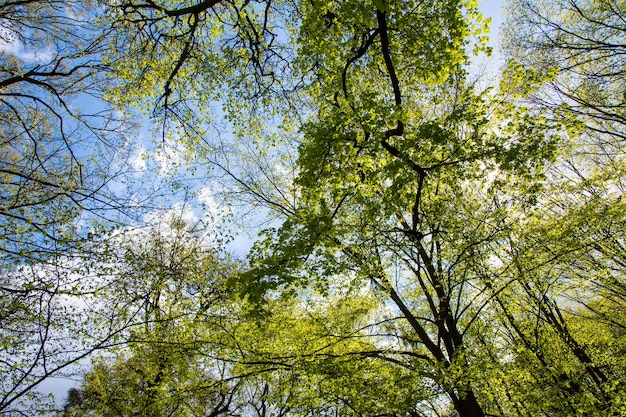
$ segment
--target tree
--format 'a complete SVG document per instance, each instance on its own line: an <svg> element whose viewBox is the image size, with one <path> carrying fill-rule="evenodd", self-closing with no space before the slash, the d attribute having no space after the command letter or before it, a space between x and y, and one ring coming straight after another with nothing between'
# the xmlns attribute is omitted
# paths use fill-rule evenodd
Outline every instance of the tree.
<svg viewBox="0 0 626 417"><path fill-rule="evenodd" d="M162 124L164 136L179 128L187 139L208 140L207 130L214 114L213 108L217 102L223 105L228 118L237 126L254 125L251 121L242 119L244 112L250 117L269 99L274 105L284 106L283 99L288 99L287 93L298 88L301 78L295 77L292 66L293 45L285 40L295 30L293 18L297 16L297 8L287 2L254 1L250 2L228 1L171 2L163 1L142 2L133 0L111 1L108 22L112 31L110 39L113 46L106 55L105 60L119 75L109 97L122 106L139 104Z"/></svg>
<svg viewBox="0 0 626 417"><path fill-rule="evenodd" d="M95 25L98 10L93 3L68 1L30 1L26 2L5 2L0 8L0 99L2 118L0 129L3 138L0 147L3 156L0 168L1 193L2 241L3 265L31 260L36 261L70 250L86 234L75 225L80 216L112 216L133 208L111 189L112 182L118 181L128 168L129 136L135 127L125 115L103 101L107 81L104 67L98 58L104 49L104 33Z"/></svg>
<svg viewBox="0 0 626 417"><path fill-rule="evenodd" d="M102 56L108 47L107 30L98 24L103 8L99 2L44 0L4 1L0 6L0 297L0 326L3 336L0 346L0 413L35 411L39 405L32 398L40 383L50 377L66 375L73 365L94 351L109 347L120 328L107 328L105 315L95 320L83 303L93 301L95 290L89 264L100 261L108 255L106 241L115 227L139 219L147 200L158 196L147 188L139 190L141 179L133 171L132 161L137 124L124 112L105 99L106 90L111 86L110 70L102 61Z"/></svg>
<svg viewBox="0 0 626 417"><path fill-rule="evenodd" d="M241 406L234 397L238 392L238 383L229 384L224 369L220 375L218 367L211 367L208 361L203 361L192 344L186 343L185 337L167 338L162 334L155 340L149 340L143 344L132 343L126 352L95 361L83 381L81 387L70 390L64 409L60 415L67 416L95 415L100 416L130 416L134 415L147 416L208 416L231 415Z"/></svg>
<svg viewBox="0 0 626 417"><path fill-rule="evenodd" d="M621 368L613 365L615 360L619 361L620 354L609 359L595 348L596 343L606 343L606 337L613 333L612 344L621 345L619 334L622 308L619 294L623 285L623 270L619 254L623 239L620 227L623 217L623 207L610 178L603 175L589 176L581 183L577 177L570 181L555 181L540 199L540 204L525 212L525 217L514 229L508 249L501 258L502 268L515 277L509 293L501 294L509 299L500 303L500 307L530 359L538 364L547 377L546 381L551 387L565 385L561 393L545 399L545 409L567 405L567 411L559 410L566 415L585 408L587 414L620 415L622 376ZM617 310L604 320L601 305L611 305ZM579 332L581 321L587 326L597 325L596 331ZM593 333L598 334L598 340L594 340ZM538 404L535 398L531 403Z"/></svg>
<svg viewBox="0 0 626 417"><path fill-rule="evenodd" d="M509 15L505 33L505 51L512 64L521 72L522 90L537 84L543 87L532 96L543 106L552 109L556 117L577 119L596 135L610 135L622 142L624 138L623 131L625 120L625 101L623 96L624 58L624 18L626 10L620 1L564 0L549 2L530 0L515 1L509 3Z"/></svg>
<svg viewBox="0 0 626 417"><path fill-rule="evenodd" d="M583 393L587 396L578 407L590 407L586 413L595 412L620 414L621 370L614 367L593 347L597 342L589 339L589 335L574 331L584 316L587 325L595 321L598 335L606 334L604 321L594 306L609 303L620 311L619 302L614 304L623 282L623 264L619 253L623 247L623 237L620 228L624 215L622 200L623 190L623 89L620 85L623 73L623 6L616 2L567 0L556 2L525 1L511 3L505 50L509 59L509 74L517 74L506 87L518 92L527 105L555 120L561 121L566 129L558 158L548 171L549 184L535 210L529 212L511 247L511 254L525 290L517 296L522 299L527 294L536 326L556 337L578 367L557 378L567 380L572 394ZM536 351L539 356L552 348L537 340ZM619 337L614 337L613 343L620 344Z"/></svg>
<svg viewBox="0 0 626 417"><path fill-rule="evenodd" d="M189 223L182 212L171 212L145 230L134 229L119 237L120 247L117 252L120 256L117 265L100 265L103 271L99 278L104 281L97 300L102 311L113 315L116 321L124 325L124 331L117 340L117 347L95 360L80 389L72 391L62 415L101 415L105 416L146 415L222 415L239 406L232 400L240 384L228 375L229 370L223 361L211 359L210 351L223 337L222 326L227 326L231 319L229 306L231 302L225 282L237 269L236 263L225 260L211 241L210 231L198 223Z"/></svg>
<svg viewBox="0 0 626 417"><path fill-rule="evenodd" d="M397 359L405 353L392 348L378 349L371 342L386 336L374 333L369 321L373 316L374 300L368 296L341 297L337 295L322 298L309 293L309 300L274 300L268 317L251 316L243 300L220 307L222 316L204 313L202 320L191 325L171 316L161 318L168 323L166 332L137 335L118 355L105 357L95 362L85 377L81 386L70 391L62 415L225 415L288 416L311 415L374 415L387 414L412 415L416 400L426 398L430 393L429 387L420 387L420 380L409 370L410 364Z"/></svg>
<svg viewBox="0 0 626 417"><path fill-rule="evenodd" d="M125 238L124 260L98 299L105 304L108 293L127 326L119 348L95 361L85 377L81 386L70 391L62 415L215 415L311 415L321 415L335 410L343 415L358 415L410 409L412 402L406 399L420 395L407 371L399 366L393 349L377 349L370 340L380 336L372 335L367 320L372 314L373 300L367 296L337 297L331 302L311 293L309 301L274 300L268 317L251 316L248 305L225 286L236 267L217 258L214 248L207 246L199 230L175 216L159 227L143 232L135 231ZM371 364L371 358L388 358ZM363 390L372 394L363 398Z"/></svg>
<svg viewBox="0 0 626 417"><path fill-rule="evenodd" d="M553 187L548 192L541 216L549 218L549 226L558 237L553 241L565 243L557 252L574 253L580 263L574 267L580 271L590 267L611 270L613 285L620 285L620 263L618 253L623 241L618 225L622 222L623 209L621 200L624 191L623 174L624 169L623 128L624 97L621 82L624 68L623 49L620 40L623 36L623 5L610 1L584 1L567 0L549 3L530 1L512 2L507 35L507 53L512 64L520 63L536 74L542 73L550 76L532 78L532 87L524 92L531 106L545 110L553 118L568 118L568 140L563 142L560 157L549 172ZM517 81L529 81L523 75Z"/></svg>
<svg viewBox="0 0 626 417"><path fill-rule="evenodd" d="M50 263L18 266L7 271L0 279L2 290L7 296L2 298L0 320L3 337L0 343L0 370L3 380L0 401L0 413L9 415L44 414L55 409L54 399L39 392L39 385L50 378L71 376L80 362L94 353L116 345L130 323L119 320L116 314L98 309L98 292L104 284L100 275L91 269L99 261L94 250L90 264L79 258L67 256ZM107 244L101 240L97 240L96 245Z"/></svg>
<svg viewBox="0 0 626 417"><path fill-rule="evenodd" d="M318 68L319 83L312 94L320 110L303 128L303 137L299 149L299 207L278 230L268 232L268 238L258 244L252 256L254 269L245 275L251 280L247 290L257 295L289 285L329 285L327 280L337 274L353 273L355 282L370 283L384 300L393 304L404 321L398 327L396 344L406 340L414 357L420 359L419 371L444 393L459 416L484 415L492 410L485 409L471 364L477 360L470 344L473 327L493 294L503 290L486 279L482 272L489 268L489 250L507 228L506 211L499 207L502 183L491 180L485 171L498 169L531 182L543 158L553 150L550 135L544 135L538 122L529 113L525 122L499 136L490 136L485 101L475 94L462 69L467 23L455 4L447 4L448 9L408 8L387 4L378 9L352 5L348 11L331 9L336 23L354 36L346 38L322 24L322 14L316 9L305 15L303 31L312 35L303 39L302 66ZM446 51L431 50L422 36L434 38L442 27L452 34ZM423 19L427 14L434 27L420 25L421 32L414 32L413 19ZM424 62L423 57L432 54L442 59ZM346 41L351 48L337 45Z"/></svg>

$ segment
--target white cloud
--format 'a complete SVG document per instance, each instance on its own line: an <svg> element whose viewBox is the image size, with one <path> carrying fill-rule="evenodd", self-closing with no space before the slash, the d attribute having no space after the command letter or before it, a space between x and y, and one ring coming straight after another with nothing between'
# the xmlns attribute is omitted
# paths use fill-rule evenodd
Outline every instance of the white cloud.
<svg viewBox="0 0 626 417"><path fill-rule="evenodd" d="M199 220L198 216L192 211L188 205L182 202L176 202L168 210L155 210L145 216L143 222L151 227L160 231L164 236L168 236L176 234L176 231L171 226L179 221L192 225L198 222Z"/></svg>
<svg viewBox="0 0 626 417"><path fill-rule="evenodd" d="M219 223L224 217L232 214L232 207L218 203L214 196L220 193L221 188L218 184L214 184L211 186L203 186L196 194L196 198L203 206L203 214L204 220L213 223L214 225Z"/></svg>
<svg viewBox="0 0 626 417"><path fill-rule="evenodd" d="M212 188L206 186L201 188L197 195L198 200L209 210L211 214L218 215L220 212L218 205L213 197L214 193Z"/></svg>
<svg viewBox="0 0 626 417"><path fill-rule="evenodd" d="M182 158L182 152L181 145L174 141L171 143L163 143L156 151L155 158L159 171L160 175L166 176L174 174L177 169L181 166Z"/></svg>
<svg viewBox="0 0 626 417"><path fill-rule="evenodd" d="M22 42L12 36L7 36L4 34L0 38L0 53L13 56L22 61L28 63L48 63L52 60L54 55L52 50L48 49L34 50L26 50Z"/></svg>
<svg viewBox="0 0 626 417"><path fill-rule="evenodd" d="M147 167L147 163L146 161L148 156L147 151L143 145L137 145L132 151L129 157L129 162L133 170L138 171L146 171Z"/></svg>

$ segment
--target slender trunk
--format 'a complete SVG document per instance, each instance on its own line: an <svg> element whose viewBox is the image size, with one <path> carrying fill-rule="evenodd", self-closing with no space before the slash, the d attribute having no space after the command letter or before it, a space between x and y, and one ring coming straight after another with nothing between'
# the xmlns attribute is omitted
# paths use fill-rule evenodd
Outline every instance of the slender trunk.
<svg viewBox="0 0 626 417"><path fill-rule="evenodd" d="M450 362L445 359L444 353L440 350L439 346L432 341L425 330L411 312L397 292L391 286L389 289L391 298L401 311L409 323L417 333L421 340L436 360L440 362L445 362L450 366ZM460 417L483 417L485 415L472 390L467 389L458 394L454 388L447 392L453 402L454 406ZM458 348L462 345L460 339ZM456 331L455 334L461 334ZM449 332L446 334L449 336Z"/></svg>

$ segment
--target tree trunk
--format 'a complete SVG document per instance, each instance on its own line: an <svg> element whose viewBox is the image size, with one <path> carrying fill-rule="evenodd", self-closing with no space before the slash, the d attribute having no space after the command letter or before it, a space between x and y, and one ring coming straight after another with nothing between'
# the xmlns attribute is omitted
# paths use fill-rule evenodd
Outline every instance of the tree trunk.
<svg viewBox="0 0 626 417"><path fill-rule="evenodd" d="M455 394L450 395L454 404L455 409L460 417L484 417L485 414L478 402L472 391L470 390L461 393L465 396L462 398Z"/></svg>

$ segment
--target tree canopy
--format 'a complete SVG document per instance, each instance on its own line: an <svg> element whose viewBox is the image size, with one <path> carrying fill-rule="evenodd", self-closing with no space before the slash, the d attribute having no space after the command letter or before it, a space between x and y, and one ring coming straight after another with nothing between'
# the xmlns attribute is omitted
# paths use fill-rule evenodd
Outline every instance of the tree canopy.
<svg viewBox="0 0 626 417"><path fill-rule="evenodd" d="M624 38L626 10L618 0L506 0L502 72L487 88L471 65L473 55L488 54L489 23L473 0L385 1L212 0L75 2L35 0L0 4L0 102L3 155L0 170L2 201L0 340L1 415L54 414L61 416L519 416L623 415L626 411L624 268ZM42 381L80 371L83 364L81 378L60 408L37 393ZM252 235L251 249L239 258L231 252L240 226ZM154 180L173 197L162 200L136 185ZM154 132L154 144L143 143L134 119L142 118ZM178 167L155 173L133 168L150 163Z"/></svg>

